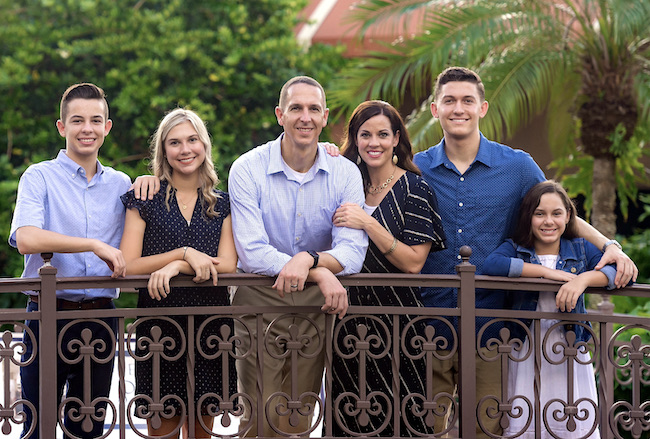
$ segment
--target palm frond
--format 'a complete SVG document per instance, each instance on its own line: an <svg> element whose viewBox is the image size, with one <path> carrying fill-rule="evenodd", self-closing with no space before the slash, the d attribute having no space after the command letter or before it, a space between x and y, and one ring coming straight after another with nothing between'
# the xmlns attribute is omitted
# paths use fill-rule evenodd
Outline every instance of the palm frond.
<svg viewBox="0 0 650 439"><path fill-rule="evenodd" d="M430 106L433 99L431 94L422 104L409 115L406 122L414 151L422 151L433 145L438 143L442 139L443 135L438 119L433 118L430 110Z"/></svg>
<svg viewBox="0 0 650 439"><path fill-rule="evenodd" d="M507 138L513 136L515 132L529 122L532 117L540 113L547 106L554 75L554 66L558 63L542 50L526 50L522 50L516 53L510 52L505 56L494 57L481 65L478 71L482 78L486 89L486 97L491 103L490 110L481 123L481 129L486 136L502 142Z"/></svg>
<svg viewBox="0 0 650 439"><path fill-rule="evenodd" d="M522 24L512 21L518 19L517 13L506 14L502 4L498 3L480 1L467 7L453 9L443 15L433 12L428 14L427 25L421 34L398 45L387 46L386 52L374 53L360 61L334 82L330 88L329 96L333 106L345 111L355 107L362 99L379 98L389 101L395 105L401 105L408 86L415 100L420 101L430 93L433 80L437 74L449 65L472 65L480 63L492 48L514 40L507 30Z"/></svg>
<svg viewBox="0 0 650 439"><path fill-rule="evenodd" d="M414 14L421 13L433 3L443 3L424 0L366 0L366 1L355 3L347 21L361 23L360 37L364 37L369 28L376 25L386 25L392 33L405 31L411 22L411 18Z"/></svg>

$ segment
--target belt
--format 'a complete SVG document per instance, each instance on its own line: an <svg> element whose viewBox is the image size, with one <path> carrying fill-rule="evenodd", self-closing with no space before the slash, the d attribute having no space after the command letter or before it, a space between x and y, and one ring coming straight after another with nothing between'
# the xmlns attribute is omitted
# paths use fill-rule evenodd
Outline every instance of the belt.
<svg viewBox="0 0 650 439"><path fill-rule="evenodd" d="M99 309L103 309L108 308L112 301L112 298L97 298L97 299L79 302L76 302L63 299L56 299L57 303L57 310L76 310ZM39 303L39 296L30 296L30 299L32 302Z"/></svg>

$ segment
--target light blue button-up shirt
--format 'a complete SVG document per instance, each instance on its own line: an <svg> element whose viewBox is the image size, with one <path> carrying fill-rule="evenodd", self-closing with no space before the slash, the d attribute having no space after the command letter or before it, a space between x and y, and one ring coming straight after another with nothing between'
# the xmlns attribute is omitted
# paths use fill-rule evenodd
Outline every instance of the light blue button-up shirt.
<svg viewBox="0 0 650 439"><path fill-rule="evenodd" d="M83 168L75 162L62 150L55 159L31 165L23 174L19 184L16 204L10 232L9 244L16 248L16 230L21 227L32 226L70 236L98 239L118 249L124 226L125 209L119 197L128 190L131 184L130 178L125 174L103 166L97 160L97 171L89 183ZM55 253L51 262L58 271L56 277L108 276L112 273L107 264L90 251L82 253ZM113 298L117 297L117 289L58 290L56 297L77 302L103 297ZM38 269L44 264L40 254L27 254L25 258L24 270L22 276L26 278L38 277Z"/></svg>
<svg viewBox="0 0 650 439"><path fill-rule="evenodd" d="M281 157L281 136L275 140L257 147L238 158L231 167L228 186L230 195L234 237L239 259L239 267L246 272L274 276L278 274L289 260L297 253L310 250L329 253L343 266L343 271L337 274L344 275L360 272L368 244L368 239L365 231L333 226L333 214L342 203L350 202L362 205L364 201L363 184L358 167L345 157L330 157L320 143L316 160L301 182L297 181L294 174Z"/></svg>

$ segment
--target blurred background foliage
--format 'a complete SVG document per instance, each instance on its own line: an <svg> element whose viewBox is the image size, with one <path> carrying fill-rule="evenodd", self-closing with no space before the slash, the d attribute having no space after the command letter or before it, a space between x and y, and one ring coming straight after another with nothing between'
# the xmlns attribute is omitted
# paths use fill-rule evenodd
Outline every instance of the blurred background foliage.
<svg viewBox="0 0 650 439"><path fill-rule="evenodd" d="M228 170L235 158L256 145L275 138L281 131L273 113L281 86L289 78L300 73L313 76L326 85L343 65L342 47L315 45L306 50L299 46L293 33L298 13L305 5L305 0L236 0L207 2L199 0L0 0L0 42L0 137L5 150L0 150L0 277L19 277L22 269L22 258L7 242L19 176L29 164L53 158L64 145L55 128L61 94L70 84L92 81L106 90L113 127L100 152L100 160L134 177L147 172L148 141L158 122L166 112L178 106L190 107L203 117L213 138L213 155L224 190ZM0 295L0 307L12 306L14 296Z"/></svg>
<svg viewBox="0 0 650 439"><path fill-rule="evenodd" d="M213 155L223 188L227 190L227 172L235 158L256 145L274 138L281 132L273 113L280 87L291 76L305 74L315 77L336 97L336 86L355 69L356 61L348 64L343 57L343 47L316 45L306 49L299 46L294 35L298 12L305 6L307 0L235 0L206 2L198 0L0 0L0 12L3 22L0 30L0 139L0 277L19 277L22 270L22 258L7 242L19 177L29 164L53 158L64 145L55 128L61 94L71 84L85 81L94 82L106 90L114 126L99 154L101 161L134 177L147 172L148 140L161 117L176 106L191 107L205 119L213 139ZM627 217L628 199L635 200L639 176L646 173L640 157L647 152L642 147L619 154L617 179L621 215ZM556 155L554 165L559 170L578 169L565 183L572 189L572 195L589 194L591 185L591 158L575 150ZM650 282L650 232L642 230L631 236L619 238L640 269L642 282ZM648 305L629 299L615 297L617 312L647 312ZM0 307L24 306L23 296L2 294L0 298ZM331 110L342 118L348 117L341 106ZM648 205L650 198L641 195L641 205ZM627 144L620 139L611 139L614 144ZM322 139L332 140L326 131ZM647 139L647 128L640 134Z"/></svg>

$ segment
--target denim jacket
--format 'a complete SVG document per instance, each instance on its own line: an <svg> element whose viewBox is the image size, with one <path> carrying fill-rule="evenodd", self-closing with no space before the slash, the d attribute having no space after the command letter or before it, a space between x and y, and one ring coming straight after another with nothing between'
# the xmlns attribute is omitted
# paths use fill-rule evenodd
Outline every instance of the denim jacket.
<svg viewBox="0 0 650 439"><path fill-rule="evenodd" d="M534 250L516 244L509 238L489 255L483 265L483 274L498 276L521 277L524 262L540 264L539 260ZM592 244L582 238L577 238L570 240L562 238L560 244L559 258L556 265L556 269L577 274L594 269L603 253ZM539 296L539 292L522 292L512 291L512 309L517 310L532 311L536 309ZM599 270L608 277L607 289L613 289L616 272L616 265L608 265ZM579 325L572 326L578 341L588 341L590 337L589 332ZM575 308L570 312L575 313L586 313L584 294L579 297ZM530 326L530 319L525 321L525 325ZM523 334L512 334L517 337Z"/></svg>

